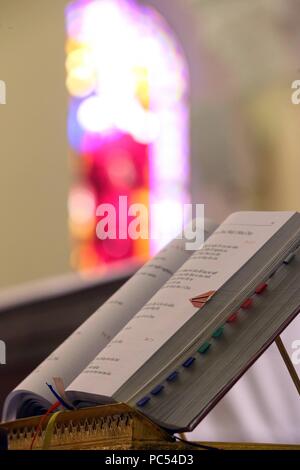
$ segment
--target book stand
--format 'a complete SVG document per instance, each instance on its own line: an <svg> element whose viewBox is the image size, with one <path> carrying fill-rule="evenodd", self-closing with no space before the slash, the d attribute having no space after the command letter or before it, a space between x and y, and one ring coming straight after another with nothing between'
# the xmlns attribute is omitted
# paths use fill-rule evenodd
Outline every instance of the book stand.
<svg viewBox="0 0 300 470"><path fill-rule="evenodd" d="M50 438L46 436L51 417L47 418L35 441L34 450L156 450L201 450L207 447L225 450L233 449L237 450L272 449L295 449L300 450L300 446L263 444L196 442L187 442L178 441L171 435L137 411L124 404L106 405L78 410L58 413ZM29 450L37 427L41 417L20 419L9 423L3 423L2 427L8 432L8 450ZM48 445L44 444L48 439Z"/></svg>
<svg viewBox="0 0 300 470"><path fill-rule="evenodd" d="M276 345L286 366L292 380L298 392L298 393L300 397L300 379L287 351L279 335L275 340Z"/></svg>
<svg viewBox="0 0 300 470"><path fill-rule="evenodd" d="M77 410L60 412L54 415L50 415L44 420L43 424L36 437L33 449L38 450L48 449L55 450L154 450L199 450L208 448L244 450L257 449L295 449L300 450L300 445L276 445L268 444L197 442L179 441L173 436L153 422L143 414L123 403L105 405ZM40 421L40 417L32 417L1 424L2 431L7 431L8 441L8 449L13 450L26 450L31 448L33 438ZM277 346L297 390L300 396L300 379L279 335L275 340ZM185 434L180 434L180 438L185 438Z"/></svg>

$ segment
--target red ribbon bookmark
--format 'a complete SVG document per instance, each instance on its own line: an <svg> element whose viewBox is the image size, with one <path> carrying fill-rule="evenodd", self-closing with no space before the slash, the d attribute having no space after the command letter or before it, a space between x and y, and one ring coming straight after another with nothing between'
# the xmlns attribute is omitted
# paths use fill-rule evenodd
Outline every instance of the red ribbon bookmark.
<svg viewBox="0 0 300 470"><path fill-rule="evenodd" d="M189 299L193 306L199 309L203 307L214 294L217 291L208 291L208 292L201 294L198 295L190 299Z"/></svg>

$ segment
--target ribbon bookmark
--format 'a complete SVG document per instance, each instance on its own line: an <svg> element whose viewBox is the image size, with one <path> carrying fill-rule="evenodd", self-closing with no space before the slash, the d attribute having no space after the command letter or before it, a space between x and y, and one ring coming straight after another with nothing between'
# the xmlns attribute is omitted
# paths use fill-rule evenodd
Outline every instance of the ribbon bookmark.
<svg viewBox="0 0 300 470"><path fill-rule="evenodd" d="M59 414L61 414L61 411L59 411L55 413L51 415L51 416L46 427L45 432L44 438L42 446L42 450L47 450L50 448L52 437L54 433L55 428L56 420Z"/></svg>
<svg viewBox="0 0 300 470"><path fill-rule="evenodd" d="M65 390L65 388L63 380L61 377L53 377L53 382L55 386L57 391L60 396L68 406L72 409L74 409L74 407L66 395Z"/></svg>
<svg viewBox="0 0 300 470"><path fill-rule="evenodd" d="M205 293L200 294L190 299L189 299L192 304L195 308L200 309L208 302L215 293L217 291L212 290Z"/></svg>

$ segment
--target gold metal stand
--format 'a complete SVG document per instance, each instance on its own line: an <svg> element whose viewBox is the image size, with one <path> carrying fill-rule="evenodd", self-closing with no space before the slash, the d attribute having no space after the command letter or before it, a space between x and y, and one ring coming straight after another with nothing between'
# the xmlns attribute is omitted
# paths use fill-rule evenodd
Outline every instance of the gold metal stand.
<svg viewBox="0 0 300 470"><path fill-rule="evenodd" d="M292 449L300 450L300 446L244 443L204 442L178 442L169 434L142 414L122 403L113 405L106 405L79 410L62 412L58 414L50 436L48 432L50 421L53 417L49 416L45 421L37 436L33 450L42 450L45 446L45 441L48 441L47 448L51 450L202 450L201 446L221 450ZM7 423L2 423L1 427L5 429L8 433L9 450L29 450L38 425L40 421L40 417L22 419Z"/></svg>
<svg viewBox="0 0 300 470"><path fill-rule="evenodd" d="M282 445L243 443L184 442L175 440L173 436L168 433L141 413L125 404L120 403L112 405L106 405L78 410L61 412L56 415L50 415L44 419L43 424L36 435L33 450L41 450L47 448L54 450L77 450L81 449L116 450L202 450L200 446L225 450L292 449L300 450L300 445ZM29 450L31 446L40 421L40 417L33 417L0 424L0 427L6 430L8 434L9 450ZM279 335L275 342L299 395L300 395L300 379ZM180 434L180 438L185 438L185 434Z"/></svg>
<svg viewBox="0 0 300 470"><path fill-rule="evenodd" d="M193 448L187 444L175 442L173 437L142 414L125 404L106 405L58 413L52 430L49 449L56 450L100 449L104 450L155 449L178 449ZM27 418L0 425L8 432L9 450L29 450L41 417ZM49 439L47 428L53 415L50 415L44 422L35 440L34 450L40 450L44 448L44 441Z"/></svg>
<svg viewBox="0 0 300 470"><path fill-rule="evenodd" d="M277 347L286 366L292 380L297 390L299 395L300 395L300 380L296 370L285 347L280 337L281 336L278 336L275 341Z"/></svg>

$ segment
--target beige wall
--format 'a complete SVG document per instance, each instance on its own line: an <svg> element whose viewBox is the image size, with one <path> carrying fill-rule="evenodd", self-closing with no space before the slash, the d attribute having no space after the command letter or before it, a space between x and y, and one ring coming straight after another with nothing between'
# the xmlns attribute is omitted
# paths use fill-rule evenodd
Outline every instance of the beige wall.
<svg viewBox="0 0 300 470"><path fill-rule="evenodd" d="M0 239L0 287L67 271L69 267L69 244L66 213L66 206L69 176L67 155L66 124L67 98L64 86L64 6L67 2L63 0L0 0L0 79L5 80L7 87L7 104L0 106Z"/></svg>

